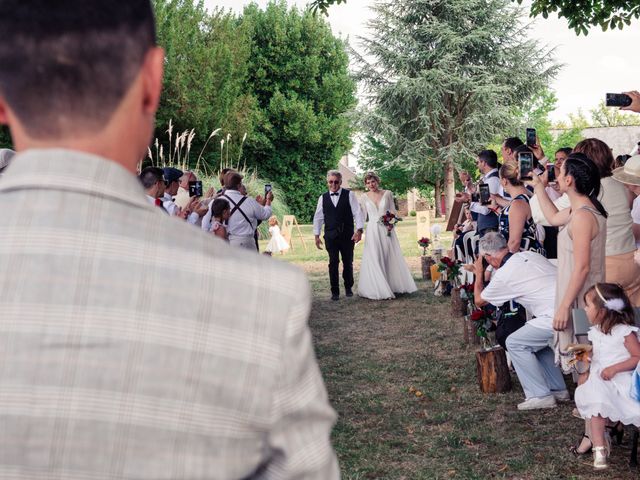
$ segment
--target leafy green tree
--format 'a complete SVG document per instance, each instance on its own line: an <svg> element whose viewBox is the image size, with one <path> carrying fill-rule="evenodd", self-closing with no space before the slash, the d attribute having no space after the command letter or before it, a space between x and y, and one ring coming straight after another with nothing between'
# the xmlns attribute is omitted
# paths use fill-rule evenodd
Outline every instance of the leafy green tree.
<svg viewBox="0 0 640 480"><path fill-rule="evenodd" d="M348 72L348 59L344 42L334 36L325 20L307 11L301 12L294 8L289 9L284 1L271 1L263 11L253 4L246 7L239 22L240 28L246 28L252 40L248 79L259 110L253 135L248 136L244 149L244 156L248 166L255 166L261 175L276 180L285 193L287 203L294 214L305 221L311 220L317 196L323 191L326 171L336 167L340 158L350 147L353 128L347 114L355 104L355 84Z"/></svg>
<svg viewBox="0 0 640 480"><path fill-rule="evenodd" d="M631 24L632 19L640 18L640 3L636 0L532 0L531 5L531 16L541 15L546 19L552 12L557 12L560 17L565 17L568 21L568 26L575 30L577 34L587 35L589 26L599 26L604 30L617 28L621 29ZM516 0L521 4L523 0Z"/></svg>
<svg viewBox="0 0 640 480"><path fill-rule="evenodd" d="M630 25L632 19L640 18L640 3L636 0L532 0L530 14L534 16L542 15L546 19L550 13L557 12L559 16L567 18L569 27L573 29L579 34L587 35L589 26L600 26L605 31L609 28L616 28L621 29L626 25ZM315 12L319 11L327 15L330 5L343 3L347 0L313 0L310 5L311 10ZM524 0L516 0L521 4Z"/></svg>
<svg viewBox="0 0 640 480"><path fill-rule="evenodd" d="M551 53L526 37L526 29L519 23L520 12L512 7L510 0L393 0L377 2L374 7L376 15L369 25L371 34L362 41L364 55L353 52L358 64L357 78L361 81L371 107L362 117L361 126L366 133L386 142L393 163L407 166L417 179L429 179L434 185L443 184L447 209L452 205L455 191L456 170L471 163L479 150L498 134L518 124L516 110L545 87L558 68L552 61Z"/></svg>
<svg viewBox="0 0 640 480"><path fill-rule="evenodd" d="M590 126L599 127L609 127L635 125L640 125L640 115L625 113L616 108L607 107L604 101L601 101L598 106L590 111L592 121Z"/></svg>
<svg viewBox="0 0 640 480"><path fill-rule="evenodd" d="M247 85L249 56L251 52L251 39L246 28L239 24L236 17L230 13L217 9L210 13L205 9L202 1L186 0L154 0L159 43L166 51L165 74L163 92L157 116L157 138L164 143L165 158L169 157L169 147L174 155L176 145L175 136L185 131L194 131L191 152L199 152L213 131L219 128L218 138L210 143L206 155L210 167L216 171L221 160L219 140L230 138L231 142L225 142L225 148L232 147L231 158L238 157L242 136L253 133L253 125L258 115L255 101ZM172 128L172 141L170 146L166 131L171 120ZM226 159L229 154L224 152L222 158Z"/></svg>

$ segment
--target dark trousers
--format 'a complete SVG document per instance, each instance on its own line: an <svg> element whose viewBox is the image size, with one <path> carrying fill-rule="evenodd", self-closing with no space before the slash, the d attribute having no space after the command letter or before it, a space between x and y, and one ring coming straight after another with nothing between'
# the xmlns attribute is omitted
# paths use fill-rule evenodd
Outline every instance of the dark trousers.
<svg viewBox="0 0 640 480"><path fill-rule="evenodd" d="M326 249L329 255L329 271L331 290L331 294L339 294L339 265L341 256L343 266L343 278L345 289L351 290L354 284L353 273L353 265L354 243L351 237L345 238L329 239L325 237L325 241Z"/></svg>

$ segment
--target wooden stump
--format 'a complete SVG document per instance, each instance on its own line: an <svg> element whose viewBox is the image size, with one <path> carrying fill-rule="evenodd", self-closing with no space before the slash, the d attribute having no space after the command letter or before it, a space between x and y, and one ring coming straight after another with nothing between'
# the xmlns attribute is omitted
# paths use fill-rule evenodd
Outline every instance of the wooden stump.
<svg viewBox="0 0 640 480"><path fill-rule="evenodd" d="M466 300L462 300L461 295L461 291L459 287L453 287L451 294L451 305L452 315L455 316L461 315L463 316L467 314Z"/></svg>
<svg viewBox="0 0 640 480"><path fill-rule="evenodd" d="M470 315L465 315L463 318L463 324L464 330L463 337L467 344L480 345L480 338L477 334L476 329L474 322L470 319Z"/></svg>
<svg viewBox="0 0 640 480"><path fill-rule="evenodd" d="M487 351L480 351L476 352L477 369L477 374L480 390L484 393L504 393L511 390L512 386L511 379L506 359L505 351L500 347L496 347Z"/></svg>
<svg viewBox="0 0 640 480"><path fill-rule="evenodd" d="M428 280L432 278L430 269L432 265L435 265L435 260L430 256L421 256L421 262L422 274L423 280Z"/></svg>
<svg viewBox="0 0 640 480"><path fill-rule="evenodd" d="M463 340L463 341L465 345L470 344L469 333L468 325L469 321L469 317L465 315L462 319Z"/></svg>

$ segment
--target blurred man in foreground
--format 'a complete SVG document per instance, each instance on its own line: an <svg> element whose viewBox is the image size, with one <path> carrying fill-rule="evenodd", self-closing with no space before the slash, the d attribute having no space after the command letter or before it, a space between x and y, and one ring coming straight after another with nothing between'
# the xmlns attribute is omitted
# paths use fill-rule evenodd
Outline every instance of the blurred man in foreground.
<svg viewBox="0 0 640 480"><path fill-rule="evenodd" d="M104 0L0 0L0 122L8 124L18 153L0 183L0 281L2 285L0 335L0 478L106 478L115 479L294 478L335 479L339 470L328 439L334 418L314 356L307 321L310 303L309 285L301 272L259 256L248 258L216 239L174 219L148 202L135 176L137 160L143 158L154 128L154 118L160 97L164 52L156 46L154 20L149 0L108 1Z"/></svg>

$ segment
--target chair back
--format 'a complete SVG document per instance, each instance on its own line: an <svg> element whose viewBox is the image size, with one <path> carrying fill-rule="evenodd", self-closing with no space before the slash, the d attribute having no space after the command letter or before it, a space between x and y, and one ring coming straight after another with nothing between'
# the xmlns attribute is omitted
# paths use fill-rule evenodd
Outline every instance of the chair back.
<svg viewBox="0 0 640 480"><path fill-rule="evenodd" d="M574 330L574 334L576 337L581 336L586 336L591 326L589 322L584 309L580 308L572 310L572 321ZM634 307L635 320L636 326L640 327L640 307Z"/></svg>

